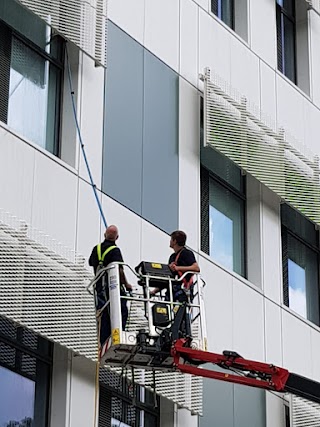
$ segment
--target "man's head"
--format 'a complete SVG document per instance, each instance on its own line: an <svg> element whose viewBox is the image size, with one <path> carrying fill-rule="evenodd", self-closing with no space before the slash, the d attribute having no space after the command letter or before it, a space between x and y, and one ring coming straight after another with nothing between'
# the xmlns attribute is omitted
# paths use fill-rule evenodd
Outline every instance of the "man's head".
<svg viewBox="0 0 320 427"><path fill-rule="evenodd" d="M118 239L119 235L118 233L118 229L115 225L111 225L109 226L108 226L104 234L106 240L109 240L114 242Z"/></svg>
<svg viewBox="0 0 320 427"><path fill-rule="evenodd" d="M181 247L185 246L187 237L185 232L184 232L180 230L177 230L171 233L170 247L174 249L176 246Z"/></svg>

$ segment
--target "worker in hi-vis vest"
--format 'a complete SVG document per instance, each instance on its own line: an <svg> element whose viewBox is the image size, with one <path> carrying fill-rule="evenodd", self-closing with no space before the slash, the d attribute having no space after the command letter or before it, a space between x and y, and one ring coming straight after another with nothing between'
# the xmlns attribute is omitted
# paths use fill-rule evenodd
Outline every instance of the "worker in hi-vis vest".
<svg viewBox="0 0 320 427"><path fill-rule="evenodd" d="M101 243L95 246L93 249L89 259L89 265L93 267L95 275L99 266L106 266L113 262L123 262L123 258L119 247L117 247L116 242L119 236L118 229L115 225L110 225L106 230L104 234L105 240ZM108 310L104 310L101 318L100 341L102 345L111 334L110 323L110 318ZM96 289L98 298L97 309L99 309L104 306L108 297L108 289L102 289L102 279L97 282ZM130 291L132 290L132 286L128 282L124 273L123 267L119 266L120 279L121 283L120 295L125 295L125 290ZM128 316L127 300L121 299L122 323L122 327L124 331Z"/></svg>

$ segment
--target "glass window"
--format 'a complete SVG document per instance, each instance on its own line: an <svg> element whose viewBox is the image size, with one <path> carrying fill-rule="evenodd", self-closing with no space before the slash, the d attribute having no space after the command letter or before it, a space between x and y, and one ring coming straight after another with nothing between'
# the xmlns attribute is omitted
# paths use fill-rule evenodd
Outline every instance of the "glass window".
<svg viewBox="0 0 320 427"><path fill-rule="evenodd" d="M211 3L211 11L227 25L231 28L234 29L234 0L212 0Z"/></svg>
<svg viewBox="0 0 320 427"><path fill-rule="evenodd" d="M229 27L233 30L244 40L248 40L248 0L211 0L211 12L219 18L223 22Z"/></svg>
<svg viewBox="0 0 320 427"><path fill-rule="evenodd" d="M244 249L243 245L244 241L244 201L231 192L229 189L217 183L214 179L210 178L209 187L209 254L213 259L225 267L241 275L244 275Z"/></svg>
<svg viewBox="0 0 320 427"><path fill-rule="evenodd" d="M135 384L133 385L126 377L122 377L114 372L107 371L106 369L101 369L99 374L100 380L99 409L99 427L109 427L110 425L116 427L132 427L136 426L153 427L158 427L160 419L159 403L159 397L156 395L156 408L154 395L148 390Z"/></svg>
<svg viewBox="0 0 320 427"><path fill-rule="evenodd" d="M201 162L203 166L201 168L201 249L209 255L218 263L227 268L243 276L246 276L245 251L245 192L244 178L241 174L241 171L229 160L211 148L201 150ZM214 152L213 156L210 155Z"/></svg>
<svg viewBox="0 0 320 427"><path fill-rule="evenodd" d="M32 426L32 421L34 417L35 383L35 382L5 368L0 365L0 379L1 389L6 391L4 392L0 400L0 426L15 426L13 425L22 426Z"/></svg>
<svg viewBox="0 0 320 427"><path fill-rule="evenodd" d="M47 27L46 22L42 20L36 15L26 8L23 8L17 1L13 0L1 0L0 5L0 19L4 22L11 28L15 30L20 34L24 36L38 46L44 50L46 46L46 37Z"/></svg>
<svg viewBox="0 0 320 427"><path fill-rule="evenodd" d="M318 245L314 247L312 243L317 242L317 233L313 225L301 215L300 228L298 227L297 216L297 212L285 205L282 209L282 222L283 226L282 235L283 257L284 297L284 303L301 316L319 325L319 273L318 269L319 255ZM311 236L310 227L313 227L313 237ZM292 211L292 218L287 214Z"/></svg>
<svg viewBox="0 0 320 427"><path fill-rule="evenodd" d="M6 8L0 8L0 23L0 36L3 44L0 50L1 75L0 80L0 119L9 125L12 129L31 141L54 154L59 156L59 129L62 77L63 67L63 46L62 39L53 33L50 27L45 25L45 23L14 2L6 0ZM32 25L27 28L23 23L23 16ZM32 36L32 29L35 34Z"/></svg>
<svg viewBox="0 0 320 427"><path fill-rule="evenodd" d="M59 69L17 39L13 37L12 42L9 93L7 124L16 131L40 146L57 155L56 143L57 137L56 117L55 114L56 107L59 102L59 90L61 82L61 78Z"/></svg>
<svg viewBox="0 0 320 427"><path fill-rule="evenodd" d="M296 22L294 4L294 0L277 0L277 23L278 65L278 69L292 81L296 83L297 78L296 77Z"/></svg>
<svg viewBox="0 0 320 427"><path fill-rule="evenodd" d="M52 345L46 340L38 336L29 330L17 326L12 322L7 319L0 317L0 427L16 426L27 427L48 425L48 415L49 393L52 359Z"/></svg>
<svg viewBox="0 0 320 427"><path fill-rule="evenodd" d="M291 423L290 419L291 421L290 414L290 409L289 405L285 404L284 403L285 419L285 427L291 427Z"/></svg>
<svg viewBox="0 0 320 427"><path fill-rule="evenodd" d="M287 305L293 310L305 318L310 320L319 326L319 300L318 277L318 254L293 236L287 232L287 247L285 265L287 272L287 284L288 292Z"/></svg>

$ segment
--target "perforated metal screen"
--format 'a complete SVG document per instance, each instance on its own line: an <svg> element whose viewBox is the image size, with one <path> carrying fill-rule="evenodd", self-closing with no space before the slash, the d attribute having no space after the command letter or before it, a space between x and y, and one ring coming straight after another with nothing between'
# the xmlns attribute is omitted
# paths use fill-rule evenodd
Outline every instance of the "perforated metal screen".
<svg viewBox="0 0 320 427"><path fill-rule="evenodd" d="M86 291L86 285L92 276L84 266L84 260L76 257L74 253L59 246L47 236L43 235L28 227L23 223L1 212L0 215L0 313L20 324L89 358L95 360L97 353L97 346L95 312L94 303L91 297Z"/></svg>

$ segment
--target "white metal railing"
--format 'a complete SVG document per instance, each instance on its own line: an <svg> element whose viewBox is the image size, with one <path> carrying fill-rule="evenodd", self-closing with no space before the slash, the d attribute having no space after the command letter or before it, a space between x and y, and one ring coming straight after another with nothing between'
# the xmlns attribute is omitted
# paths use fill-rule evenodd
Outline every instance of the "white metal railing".
<svg viewBox="0 0 320 427"><path fill-rule="evenodd" d="M91 281L87 287L88 292L94 296L94 289L97 283L105 274L107 274L115 268L121 266L128 269L138 280L144 279L146 285L142 286L136 286L133 293L120 296L120 299L126 299L130 305L128 323L126 330L134 331L138 332L143 326L148 334L152 336L159 336L153 324L152 317L152 306L156 303L160 304L169 308L169 313L173 313L178 307L182 305L180 302L174 300L173 293L173 282L181 283L181 288L184 289L183 282L184 278L189 274L193 274L193 298L191 303L190 298L190 291L186 290L185 291L189 299L189 305L191 312L191 321L192 335L194 343L198 347L205 350L207 345L206 326L204 313L205 309L203 301L203 290L205 282L200 274L190 271L186 272L179 278L168 278L159 276L147 275L138 275L128 264L121 262L117 262L100 269L95 278ZM159 281L163 281L164 289L160 290L158 295L150 296L150 282L153 279ZM108 300L105 305L99 310L101 311L109 304ZM165 291L169 293L169 298L164 295ZM171 320L173 321L175 315L171 314Z"/></svg>
<svg viewBox="0 0 320 427"><path fill-rule="evenodd" d="M114 263L98 271L97 275L90 283L87 288L93 299L94 295L94 288L98 281L106 274L113 274L113 277L120 277L112 271L120 265L125 269L125 273L128 279L129 273L135 282L143 277L145 281L144 287L135 284L132 295L120 296L118 292L118 299L123 298L128 301L129 309L129 315L127 325L123 334L119 317L120 314L115 316L116 321L115 325L120 331L121 340L120 344L130 345L134 346L135 342L134 340L138 331L143 329L152 336L158 336L158 332L161 332L161 328L157 329L153 326L152 321L151 307L154 303L158 303L166 305L170 307L169 313L175 308L182 304L173 300L172 284L169 280L169 292L170 296L169 300L164 300L164 297L160 295L150 297L150 292L149 279L161 280L160 276L141 275L137 274L130 266L124 263ZM174 372L155 371L155 377L153 377L153 372L149 370L139 369L134 368L134 381L149 388L153 388L155 379L156 392L161 395L188 409L195 414L202 414L202 378ZM195 277L194 297L191 307L192 318L191 321L191 330L193 338L193 346L203 349L206 349L206 328L203 301L203 290L205 283L199 274L195 274L191 272ZM110 296L111 304L111 310L120 311L119 301L112 300ZM125 375L132 379L132 372L130 368L125 371ZM112 367L111 369L121 374L122 369ZM163 282L168 284L168 279L164 277ZM107 301L104 307L108 307L109 301ZM184 276L179 279L182 282ZM107 279L105 283L111 283ZM172 313L172 321L174 316Z"/></svg>

